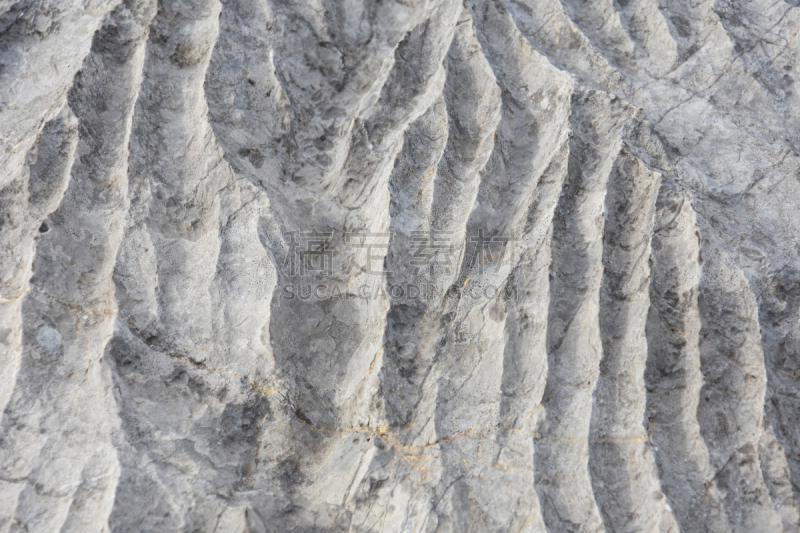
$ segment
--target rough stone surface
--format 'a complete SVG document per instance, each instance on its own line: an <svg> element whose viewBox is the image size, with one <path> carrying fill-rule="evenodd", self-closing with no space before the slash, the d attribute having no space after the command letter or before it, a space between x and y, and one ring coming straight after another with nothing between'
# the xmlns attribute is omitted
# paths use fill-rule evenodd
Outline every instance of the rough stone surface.
<svg viewBox="0 0 800 533"><path fill-rule="evenodd" d="M227 532L777 532L800 532L800 212L800 3L790 0L0 0L0 532L170 531Z"/></svg>

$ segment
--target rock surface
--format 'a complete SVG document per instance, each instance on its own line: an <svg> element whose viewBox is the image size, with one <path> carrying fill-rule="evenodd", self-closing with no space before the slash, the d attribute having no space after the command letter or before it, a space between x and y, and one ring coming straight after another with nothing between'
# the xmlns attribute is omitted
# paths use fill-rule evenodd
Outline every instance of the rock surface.
<svg viewBox="0 0 800 533"><path fill-rule="evenodd" d="M800 133L800 4L793 0L11 0L0 0L0 531L499 532L751 532L800 531Z"/></svg>

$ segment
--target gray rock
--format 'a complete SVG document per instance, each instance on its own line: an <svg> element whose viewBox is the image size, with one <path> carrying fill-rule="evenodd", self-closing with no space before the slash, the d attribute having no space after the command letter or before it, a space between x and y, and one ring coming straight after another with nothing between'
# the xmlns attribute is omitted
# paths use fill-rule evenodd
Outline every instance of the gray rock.
<svg viewBox="0 0 800 533"><path fill-rule="evenodd" d="M800 8L796 1L558 0L0 0L0 531L351 531L800 532L800 246L800 102L794 85L800 59Z"/></svg>

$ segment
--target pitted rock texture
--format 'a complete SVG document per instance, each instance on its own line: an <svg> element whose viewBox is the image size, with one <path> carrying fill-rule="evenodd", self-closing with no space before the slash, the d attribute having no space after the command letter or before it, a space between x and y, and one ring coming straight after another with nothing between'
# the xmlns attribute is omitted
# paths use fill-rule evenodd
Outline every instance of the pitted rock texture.
<svg viewBox="0 0 800 533"><path fill-rule="evenodd" d="M800 96L800 6L790 0L0 0L0 531L399 532L800 532Z"/></svg>

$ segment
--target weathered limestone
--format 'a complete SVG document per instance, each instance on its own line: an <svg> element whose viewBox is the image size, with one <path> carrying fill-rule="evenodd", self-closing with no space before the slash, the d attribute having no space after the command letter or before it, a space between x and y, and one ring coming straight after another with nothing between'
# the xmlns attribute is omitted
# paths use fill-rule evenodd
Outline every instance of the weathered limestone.
<svg viewBox="0 0 800 533"><path fill-rule="evenodd" d="M796 86L800 49L798 1L547 0L0 0L0 531L312 531L537 532L800 531L800 247L800 151L800 111Z"/></svg>

